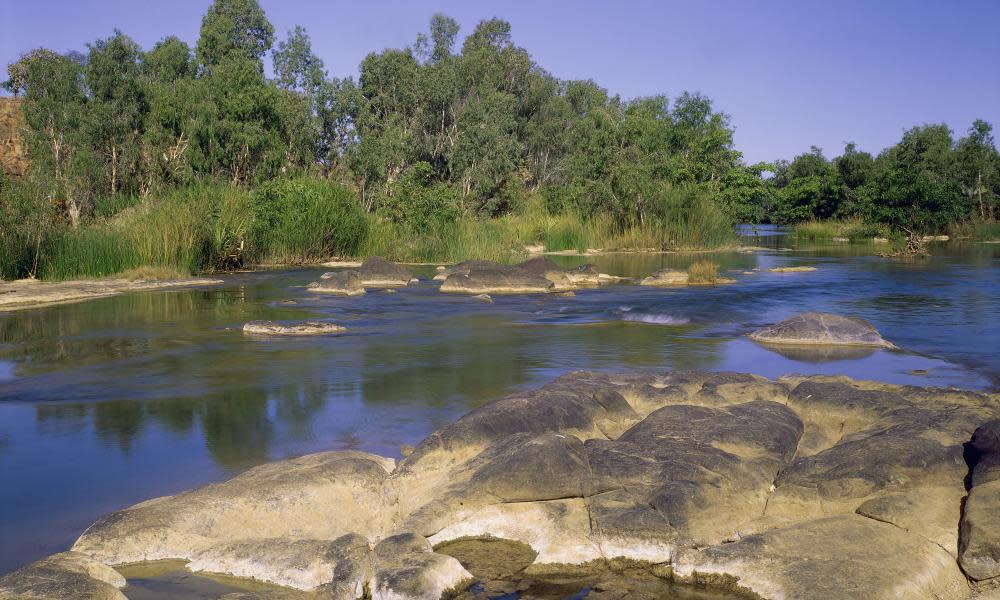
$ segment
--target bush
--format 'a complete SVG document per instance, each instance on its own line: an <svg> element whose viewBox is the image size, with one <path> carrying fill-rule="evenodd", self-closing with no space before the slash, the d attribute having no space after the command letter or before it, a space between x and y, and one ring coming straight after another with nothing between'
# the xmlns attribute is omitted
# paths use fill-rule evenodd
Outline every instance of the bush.
<svg viewBox="0 0 1000 600"><path fill-rule="evenodd" d="M42 191L30 178L18 181L9 178L0 169L0 279L15 279L34 276L43 262L46 251L57 228L54 210Z"/></svg>
<svg viewBox="0 0 1000 600"><path fill-rule="evenodd" d="M355 201L351 192L342 186L318 178L305 177L289 180L276 180L265 183L252 195L255 215L251 236L257 260L306 261L335 255L355 255L368 233L368 222L361 208Z"/></svg>
<svg viewBox="0 0 1000 600"><path fill-rule="evenodd" d="M718 278L719 265L711 261L703 260L691 264L687 270L689 283L715 283Z"/></svg>

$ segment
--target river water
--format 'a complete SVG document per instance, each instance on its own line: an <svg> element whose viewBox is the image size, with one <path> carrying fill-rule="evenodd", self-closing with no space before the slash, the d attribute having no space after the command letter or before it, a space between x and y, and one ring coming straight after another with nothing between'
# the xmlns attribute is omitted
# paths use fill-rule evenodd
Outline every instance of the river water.
<svg viewBox="0 0 1000 600"><path fill-rule="evenodd" d="M658 289L622 285L578 292L575 297L545 296L496 297L492 306L463 296L442 295L429 280L395 293L373 292L358 298L316 297L303 288L323 272L319 268L230 275L218 289L141 293L0 315L0 574L52 552L63 550L99 515L143 500L222 480L258 463L321 450L355 448L398 457L400 444L414 444L437 427L486 402L574 369L738 370L774 377L789 373L835 373L911 384L995 388L1000 380L1000 244L943 244L930 259L890 260L872 256L878 247L841 245L797 247L777 231L765 230L748 242L771 249L750 253L609 255L587 258L608 274L641 276L665 266L681 267L708 257L738 283L713 287ZM864 316L901 349L828 356L768 350L743 337L751 330L809 309ZM243 336L239 327L252 319L334 319L350 328L346 335L303 339L262 339ZM817 266L816 273L766 273L770 266ZM564 267L582 263L585 259L558 257ZM426 281L434 274L430 266L417 272Z"/></svg>

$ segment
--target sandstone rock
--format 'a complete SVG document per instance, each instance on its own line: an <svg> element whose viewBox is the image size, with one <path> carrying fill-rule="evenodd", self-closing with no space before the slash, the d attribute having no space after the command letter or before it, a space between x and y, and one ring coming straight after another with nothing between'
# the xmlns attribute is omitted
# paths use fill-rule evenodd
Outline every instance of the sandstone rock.
<svg viewBox="0 0 1000 600"><path fill-rule="evenodd" d="M0 578L0 600L63 600L67 599L94 600L126 600L126 596L117 588L125 587L126 581L122 576L109 567L83 554L72 552L62 552L48 557L28 565Z"/></svg>
<svg viewBox="0 0 1000 600"><path fill-rule="evenodd" d="M809 272L817 271L816 267L808 266L791 266L789 267L777 267L768 269L769 272L778 273L786 273Z"/></svg>
<svg viewBox="0 0 1000 600"><path fill-rule="evenodd" d="M139 279L111 278L84 280L56 281L42 281L34 279L25 279L13 281L0 281L0 311L13 311L45 305L59 304L113 296L132 292L197 287L218 286L224 284L223 280L195 277L178 279Z"/></svg>
<svg viewBox="0 0 1000 600"><path fill-rule="evenodd" d="M312 321L286 324L277 323L270 321L250 321L243 326L243 332L247 334L271 336L276 335L290 336L311 335L323 335L339 333L347 330L344 326L329 322Z"/></svg>
<svg viewBox="0 0 1000 600"><path fill-rule="evenodd" d="M359 270L362 286L378 288L397 287L404 287L415 281L413 274L407 267L393 263L379 257L369 257L362 264Z"/></svg>
<svg viewBox="0 0 1000 600"><path fill-rule="evenodd" d="M456 560L434 552L431 545L482 538L510 540L530 546L531 573L621 561L646 561L662 575L711 582L732 582L766 598L966 598L972 593L959 565L973 578L994 577L1000 471L1000 397L964 391L892 385L829 376L787 377L775 382L749 374L680 372L603 373L575 372L534 390L517 393L475 410L429 436L393 470L393 461L358 452L325 453L259 467L222 484L146 502L103 518L86 532L73 548L107 564L166 558L188 560L190 569L254 578L336 598L354 598L366 591L374 598L435 598L471 577ZM35 581L24 574L3 579L6 589ZM971 491L962 516L969 459L974 464ZM975 587L982 598L991 589L984 583Z"/></svg>
<svg viewBox="0 0 1000 600"><path fill-rule="evenodd" d="M360 452L344 451L322 453L261 465L228 481L172 496L154 499L106 516L87 529L72 548L111 565L162 559L190 560L220 543L261 540L335 539L349 533L359 533L368 537L377 537L388 527L389 513L385 508L382 485L395 461Z"/></svg>
<svg viewBox="0 0 1000 600"><path fill-rule="evenodd" d="M640 281L640 285L651 286L668 286L687 285L689 277L687 272L674 269L665 268L667 269L661 269Z"/></svg>
<svg viewBox="0 0 1000 600"><path fill-rule="evenodd" d="M445 282L441 287L442 292L476 293L536 293L569 291L619 280L619 278L600 274L593 265L583 265L566 271L547 258L536 257L516 265L503 265L489 261L476 260L466 261L439 271L433 279Z"/></svg>
<svg viewBox="0 0 1000 600"><path fill-rule="evenodd" d="M349 270L323 274L321 281L310 284L307 288L310 292L329 294L334 295L353 296L365 294L365 289L362 283L361 278L357 271Z"/></svg>
<svg viewBox="0 0 1000 600"><path fill-rule="evenodd" d="M765 598L780 598L790 600L888 600L900 598L945 600L966 598L969 594L968 585L952 557L937 545L893 526L855 515L843 515L809 522L745 537L738 541L684 554L675 567L675 574L697 580L723 574L738 578L737 584Z"/></svg>
<svg viewBox="0 0 1000 600"><path fill-rule="evenodd" d="M454 293L490 294L507 293L545 293L551 291L554 286L553 282L543 276L515 266L503 265L482 261L468 261L440 274L446 275L439 291Z"/></svg>
<svg viewBox="0 0 1000 600"><path fill-rule="evenodd" d="M972 438L971 445L977 456L971 480L972 486L966 502L960 528L960 562L963 569L973 579L982 580L1000 576L1000 419L988 422L977 429Z"/></svg>
<svg viewBox="0 0 1000 600"><path fill-rule="evenodd" d="M403 533L384 539L376 545L372 554L373 575L371 588L372 600L438 600L448 590L472 581L472 577L454 557L434 553L430 543L424 537L411 533Z"/></svg>
<svg viewBox="0 0 1000 600"><path fill-rule="evenodd" d="M779 344L819 344L869 346L889 348L896 348L893 344L883 339L876 329L866 320L856 317L846 317L829 313L807 312L789 318L777 324L752 332L749 337L755 341Z"/></svg>
<svg viewBox="0 0 1000 600"><path fill-rule="evenodd" d="M347 598L360 598L370 575L367 570L368 539L356 534L347 534L333 541L283 538L246 540L219 544L196 553L187 566L190 571L219 573L262 581L301 590L312 590L322 585L335 583Z"/></svg>

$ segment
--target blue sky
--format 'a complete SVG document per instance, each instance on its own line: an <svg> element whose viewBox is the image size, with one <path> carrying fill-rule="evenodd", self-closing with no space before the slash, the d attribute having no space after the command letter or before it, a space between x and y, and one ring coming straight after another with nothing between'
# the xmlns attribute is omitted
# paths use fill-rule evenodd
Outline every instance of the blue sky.
<svg viewBox="0 0 1000 600"><path fill-rule="evenodd" d="M355 75L359 61L370 51L409 45L434 12L444 12L459 20L464 35L481 19L496 16L511 21L515 42L529 50L540 65L561 78L590 78L625 98L659 93L675 96L685 90L704 92L732 117L737 145L749 162L792 157L818 144L830 156L840 153L845 141L856 141L862 149L875 152L896 142L904 130L916 124L945 122L961 136L974 118L983 118L1000 127L1000 0L791 0L787 1L721 0L587 2L579 0L481 2L452 0L406 1L260 0L280 37L296 23L306 27L331 76ZM208 0L134 1L0 0L0 62L4 66L26 50L42 45L58 51L83 50L86 43L120 28L148 48L164 35L175 34L194 44Z"/></svg>

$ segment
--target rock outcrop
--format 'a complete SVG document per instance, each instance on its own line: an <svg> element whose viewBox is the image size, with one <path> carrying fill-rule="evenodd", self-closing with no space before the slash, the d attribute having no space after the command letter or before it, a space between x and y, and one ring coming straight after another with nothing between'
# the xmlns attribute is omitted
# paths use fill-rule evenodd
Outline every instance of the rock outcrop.
<svg viewBox="0 0 1000 600"><path fill-rule="evenodd" d="M1000 522L993 484L1000 483L998 441L1000 397L957 390L898 386L833 377L789 377L775 381L738 373L577 373L481 407L427 437L400 463L359 452L329 452L260 466L224 483L146 502L102 518L83 534L72 550L107 565L163 558L187 560L189 569L248 577L340 598L433 599L452 588L463 588L473 577L455 558L433 551L471 539L503 539L529 546L530 570L585 568L621 558L650 565L648 572L698 582L723 582L766 598L899 598L961 600L988 589L965 579L994 578ZM26 573L2 579L1 594L31 583ZM975 465L967 503L968 461Z"/></svg>
<svg viewBox="0 0 1000 600"><path fill-rule="evenodd" d="M250 321L243 326L243 332L250 335L273 336L295 336L326 335L340 333L347 330L343 326L330 322L312 321L284 324L267 321Z"/></svg>
<svg viewBox="0 0 1000 600"><path fill-rule="evenodd" d="M657 270L651 275L642 279L639 285L650 286L673 286L688 285L689 276L687 272L668 268Z"/></svg>
<svg viewBox="0 0 1000 600"><path fill-rule="evenodd" d="M445 268L440 268L433 279L443 282L441 288L442 292L481 294L566 292L582 288L595 287L601 284L616 282L619 278L600 273L592 264L586 264L570 269L562 269L548 258L536 257L515 265L505 265L483 260L470 260Z"/></svg>
<svg viewBox="0 0 1000 600"><path fill-rule="evenodd" d="M383 288L404 287L417 281L412 272L405 266L393 263L379 257L374 256L366 259L361 265L358 271L362 286L368 288Z"/></svg>
<svg viewBox="0 0 1000 600"><path fill-rule="evenodd" d="M335 295L348 296L353 296L362 295L367 292L362 284L361 278L357 271L349 270L344 271L325 273L318 282L311 283L306 289L311 292Z"/></svg>
<svg viewBox="0 0 1000 600"><path fill-rule="evenodd" d="M975 464L971 480L971 486L962 518L960 532L960 562L965 572L973 579L980 580L1000 577L1000 420L994 420L978 428L974 434L971 443Z"/></svg>
<svg viewBox="0 0 1000 600"><path fill-rule="evenodd" d="M735 283L733 279L715 276L706 280L692 279L688 272L670 268L665 268L659 270L648 276L640 280L640 285L646 286L663 287L685 286L692 285L704 285L702 286Z"/></svg>
<svg viewBox="0 0 1000 600"><path fill-rule="evenodd" d="M517 266L503 265L486 261L466 261L438 273L434 279L444 280L439 291L449 293L487 294L524 293L546 293L552 291L554 287L553 282L541 275L528 271Z"/></svg>
<svg viewBox="0 0 1000 600"><path fill-rule="evenodd" d="M120 574L110 567L84 554L75 552L62 552L48 557L28 565L0 578L0 600L63 600L71 598L75 600L128 600L119 588L125 587L126 581Z"/></svg>
<svg viewBox="0 0 1000 600"><path fill-rule="evenodd" d="M774 325L763 328L752 333L748 336L755 341L774 344L867 346L872 347L895 348L893 344L885 340L869 322L859 317L851 317L819 312L807 312L789 318Z"/></svg>

